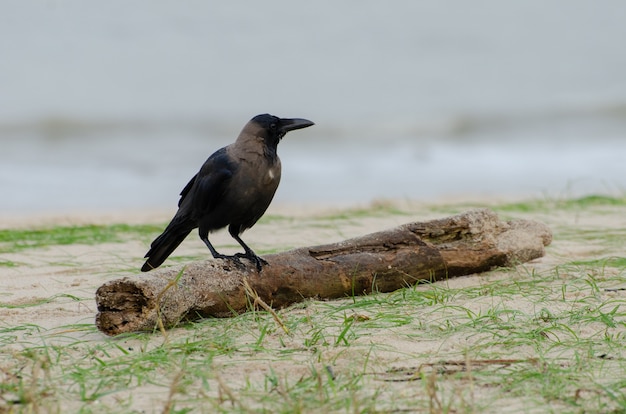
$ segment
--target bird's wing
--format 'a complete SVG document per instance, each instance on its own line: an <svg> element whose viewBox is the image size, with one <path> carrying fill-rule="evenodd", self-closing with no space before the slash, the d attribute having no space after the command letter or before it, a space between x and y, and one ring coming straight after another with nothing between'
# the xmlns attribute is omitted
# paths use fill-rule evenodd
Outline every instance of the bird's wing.
<svg viewBox="0 0 626 414"><path fill-rule="evenodd" d="M198 173L187 185L183 190L181 194L181 199L191 196L193 206L196 211L208 212L212 210L214 206L222 197L229 181L237 168L228 155L224 147L213 154L203 165Z"/></svg>
<svg viewBox="0 0 626 414"><path fill-rule="evenodd" d="M178 203L178 207L180 207L183 201L189 193L198 175L197 173L187 184L183 189L180 194L180 198Z"/></svg>

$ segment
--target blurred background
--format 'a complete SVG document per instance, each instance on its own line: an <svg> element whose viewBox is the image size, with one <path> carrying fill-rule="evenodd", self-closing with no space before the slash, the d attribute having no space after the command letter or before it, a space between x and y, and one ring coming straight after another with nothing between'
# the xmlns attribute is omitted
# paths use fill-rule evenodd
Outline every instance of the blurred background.
<svg viewBox="0 0 626 414"><path fill-rule="evenodd" d="M556 197L592 194L624 194L626 187L626 2L616 0L599 3L577 0L507 2L495 1L318 1L306 4L280 0L234 2L118 0L104 2L54 0L31 2L4 0L0 7L0 213L60 212L90 209L175 208L179 192L213 151L232 142L251 116L267 112L283 117L303 117L315 121L317 126L287 135L278 149L283 162L283 178L275 200L280 203L313 204L359 203L387 197L431 201L452 197Z"/></svg>

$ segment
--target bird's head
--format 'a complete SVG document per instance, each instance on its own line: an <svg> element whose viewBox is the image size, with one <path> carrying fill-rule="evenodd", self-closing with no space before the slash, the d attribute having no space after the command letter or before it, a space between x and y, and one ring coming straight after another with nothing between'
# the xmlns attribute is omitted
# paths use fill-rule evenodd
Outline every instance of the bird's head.
<svg viewBox="0 0 626 414"><path fill-rule="evenodd" d="M244 128L244 131L248 130L255 135L264 139L265 142L268 147L275 149L282 138L290 131L305 128L314 125L314 123L306 119L296 118L281 118L268 114L263 114L255 116Z"/></svg>

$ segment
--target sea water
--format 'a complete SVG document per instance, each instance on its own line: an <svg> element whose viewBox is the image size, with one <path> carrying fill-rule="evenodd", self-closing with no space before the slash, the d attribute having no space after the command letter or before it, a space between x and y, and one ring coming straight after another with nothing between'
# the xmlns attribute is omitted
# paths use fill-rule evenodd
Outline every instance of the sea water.
<svg viewBox="0 0 626 414"><path fill-rule="evenodd" d="M299 3L277 0L262 2L148 1L47 1L35 2L7 1L0 3L0 212L34 212L137 208L175 208L178 193L213 151L232 142L248 119L260 113L312 119L316 126L288 134L279 146L284 175L275 200L286 203L351 203L383 198L404 198L428 201L444 197L575 196L590 194L624 194L626 187L626 33L626 3L617 0L598 3L576 0L508 2L492 1L360 1Z"/></svg>

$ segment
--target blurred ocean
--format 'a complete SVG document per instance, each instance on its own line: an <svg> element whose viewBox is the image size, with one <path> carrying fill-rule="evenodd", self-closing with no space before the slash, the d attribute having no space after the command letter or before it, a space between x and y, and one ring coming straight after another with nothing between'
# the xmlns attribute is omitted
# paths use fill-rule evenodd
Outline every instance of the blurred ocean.
<svg viewBox="0 0 626 414"><path fill-rule="evenodd" d="M230 2L135 0L114 1L54 0L31 2L8 0L0 2L0 212L59 212L92 209L175 208L179 192L213 151L233 141L243 126L254 115L267 112L284 117L305 117L317 123L314 127L287 135L279 147L284 175L275 200L286 203L351 203L383 198L435 200L445 197L576 196L587 194L624 194L626 187L626 2L619 0L596 2L569 0L509 2L495 1L321 1L304 4L282 0Z"/></svg>

